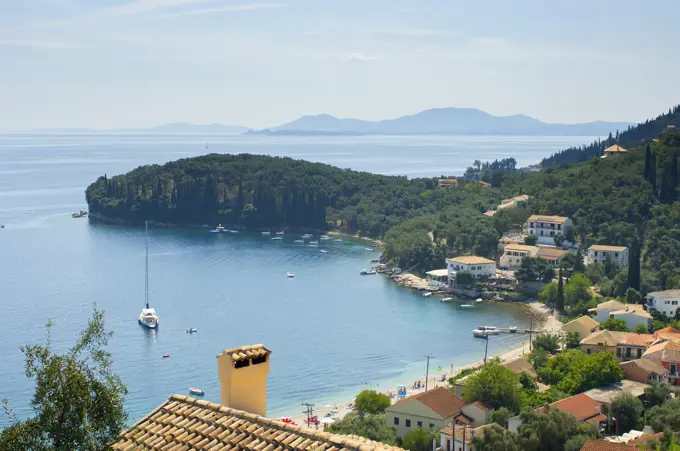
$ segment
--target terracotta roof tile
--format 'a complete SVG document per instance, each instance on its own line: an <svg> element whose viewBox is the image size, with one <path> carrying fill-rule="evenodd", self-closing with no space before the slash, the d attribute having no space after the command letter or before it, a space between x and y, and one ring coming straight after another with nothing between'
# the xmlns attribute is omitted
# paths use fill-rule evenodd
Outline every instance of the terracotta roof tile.
<svg viewBox="0 0 680 451"><path fill-rule="evenodd" d="M470 443L473 437L478 436L484 433L487 428L494 426L500 428L499 424L492 423L474 428L467 426L463 426L457 425L455 429L455 437L458 441L462 442L464 437L466 443ZM448 423L441 431L441 433L450 437L453 435L453 425Z"/></svg>
<svg viewBox="0 0 680 451"><path fill-rule="evenodd" d="M562 257L569 252L564 249L540 247L536 256L545 260L556 260Z"/></svg>
<svg viewBox="0 0 680 451"><path fill-rule="evenodd" d="M561 224L565 222L570 218L566 217L556 216L544 215L533 215L528 218L527 222L533 222L550 223Z"/></svg>
<svg viewBox="0 0 680 451"><path fill-rule="evenodd" d="M634 367L638 367L642 369L648 373L652 373L660 375L668 374L668 370L663 365L652 359L645 358L620 363L621 367L624 368L629 366Z"/></svg>
<svg viewBox="0 0 680 451"><path fill-rule="evenodd" d="M465 404L464 400L456 396L450 391L442 386L437 388L408 397L395 403L394 406L402 404L415 399L436 413L442 418L449 418L459 413Z"/></svg>
<svg viewBox="0 0 680 451"><path fill-rule="evenodd" d="M137 450L168 450L177 451L212 450L226 450L237 449L263 451L354 451L402 451L401 449L356 436L345 436L316 431L305 427L295 426L205 401L174 394L170 399L120 435L118 439L111 445L111 449L116 451Z"/></svg>
<svg viewBox="0 0 680 451"><path fill-rule="evenodd" d="M226 355L235 361L239 361L254 358L267 356L271 354L271 351L262 344L233 348L223 351L222 355Z"/></svg>
<svg viewBox="0 0 680 451"><path fill-rule="evenodd" d="M565 327L570 325L573 324L578 324L583 326L589 329L592 329L597 327L601 324L591 317L585 315L580 317L565 324Z"/></svg>
<svg viewBox="0 0 680 451"><path fill-rule="evenodd" d="M581 449L581 451L637 451L639 450L635 447L623 444L606 441L602 440L590 439L584 445Z"/></svg>
<svg viewBox="0 0 680 451"><path fill-rule="evenodd" d="M555 408L570 413L579 421L586 421L590 419L597 419L600 415L605 418L599 421L603 421L607 419L601 412L600 408L601 404L583 393L556 402L544 407L536 409L537 412L544 412L549 408Z"/></svg>
<svg viewBox="0 0 680 451"><path fill-rule="evenodd" d="M495 261L487 259L483 257L473 256L460 256L448 259L454 263L471 265L482 264L495 264Z"/></svg>
<svg viewBox="0 0 680 451"><path fill-rule="evenodd" d="M623 246L619 246L599 245L592 245L589 249L589 250L600 251L623 252L627 249L627 248Z"/></svg>

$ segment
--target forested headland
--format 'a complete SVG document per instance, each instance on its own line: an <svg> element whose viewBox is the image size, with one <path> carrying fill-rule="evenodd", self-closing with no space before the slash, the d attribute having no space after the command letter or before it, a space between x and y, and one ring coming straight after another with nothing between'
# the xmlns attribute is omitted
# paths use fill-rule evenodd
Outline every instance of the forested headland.
<svg viewBox="0 0 680 451"><path fill-rule="evenodd" d="M537 173L523 173L510 163L480 164L478 173L491 187L461 177L457 186L439 188L435 178L408 179L404 177L378 175L286 158L250 155L210 155L179 160L162 165L143 166L122 175L101 177L87 188L86 196L92 216L138 224L146 221L182 225L218 224L246 230L287 228L292 229L336 230L384 240L384 255L392 262L404 268L423 271L444 266L446 257L468 254L496 258L501 235L521 225L532 213L569 216L574 221L576 236L584 247L593 244L626 245L642 257L642 280L647 289L665 288L680 284L680 276L674 268L680 267L680 212L678 152L680 148L680 136L673 128L657 134L658 124L653 121L649 136L641 134L637 145L628 147L628 154L602 159L597 157L575 164L550 166ZM527 193L531 199L518 207L498 211L494 216L485 216L483 212L495 208L503 199ZM663 115L663 124L671 116ZM677 107L670 115L678 115Z"/></svg>

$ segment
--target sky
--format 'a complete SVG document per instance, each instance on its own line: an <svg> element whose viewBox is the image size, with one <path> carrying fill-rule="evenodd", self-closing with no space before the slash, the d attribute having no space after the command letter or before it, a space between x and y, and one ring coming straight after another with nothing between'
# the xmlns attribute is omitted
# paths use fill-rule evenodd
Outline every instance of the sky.
<svg viewBox="0 0 680 451"><path fill-rule="evenodd" d="M477 108L496 115L526 114L548 122L578 123L599 120L640 122L680 103L680 40L677 35L680 0L658 0L648 3L637 0L477 0L341 0L0 0L0 130L24 130L40 128L106 128L145 127L172 122L221 123L262 128L293 120L302 115L328 113L336 116L376 120L411 114L430 108L451 106Z"/></svg>

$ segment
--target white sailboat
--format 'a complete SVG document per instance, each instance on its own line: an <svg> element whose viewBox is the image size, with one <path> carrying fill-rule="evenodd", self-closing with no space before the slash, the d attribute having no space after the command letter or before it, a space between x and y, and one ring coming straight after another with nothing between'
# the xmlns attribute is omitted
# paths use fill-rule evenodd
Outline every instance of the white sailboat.
<svg viewBox="0 0 680 451"><path fill-rule="evenodd" d="M155 329L159 326L160 319L155 310L156 309L150 307L149 302L148 275L148 222L145 222L145 237L146 241L145 266L145 307L140 314L138 320L139 324L150 329Z"/></svg>

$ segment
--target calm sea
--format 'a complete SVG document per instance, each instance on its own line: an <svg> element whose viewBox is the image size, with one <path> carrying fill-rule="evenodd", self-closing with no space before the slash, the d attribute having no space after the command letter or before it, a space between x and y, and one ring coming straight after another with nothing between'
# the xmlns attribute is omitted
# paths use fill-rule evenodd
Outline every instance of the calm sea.
<svg viewBox="0 0 680 451"><path fill-rule="evenodd" d="M110 344L116 370L131 391L126 406L134 421L175 393L186 394L190 385L204 389L208 400L220 401L215 356L225 348L264 342L273 352L268 391L269 413L273 416L296 413L303 401L321 404L341 401L366 386L388 388L424 377L426 355L434 356L430 371L479 360L484 354L484 341L474 339L470 331L478 324L527 326L527 321L518 306L484 304L463 310L456 304L443 304L395 286L382 276L359 276L359 271L378 255L357 242L331 243L315 248L294 243L295 235L276 242L255 234L211 234L204 230L150 230L150 298L163 320L156 334L142 329L136 321L144 299L144 230L91 224L85 219L71 219L70 212L85 209L84 188L101 174L119 174L137 166L214 152L283 155L379 173L430 176L461 174L472 161L514 156L522 166L536 161L560 148L591 141L590 137L349 137L163 136L60 136L0 135L0 225L0 300L0 398L7 398L18 417L28 416L33 384L23 374L23 358L18 346L44 342L46 320L53 320L52 343L60 352L73 344L91 312L93 302L106 311L107 326L116 332ZM488 351L496 353L520 343L526 337L507 335L492 339ZM194 336L184 333L190 326L199 330ZM297 273L293 280L286 277L287 270ZM8 422L0 416L0 427Z"/></svg>

